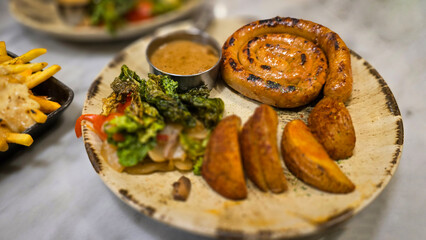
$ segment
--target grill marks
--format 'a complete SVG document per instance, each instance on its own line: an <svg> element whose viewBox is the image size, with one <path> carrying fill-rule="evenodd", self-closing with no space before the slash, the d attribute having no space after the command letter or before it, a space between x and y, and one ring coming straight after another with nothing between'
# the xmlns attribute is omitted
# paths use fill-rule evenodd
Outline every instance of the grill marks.
<svg viewBox="0 0 426 240"><path fill-rule="evenodd" d="M229 61L229 63L231 67L234 71L239 71L241 70L237 68L237 63L233 60L235 59L230 58Z"/></svg>
<svg viewBox="0 0 426 240"><path fill-rule="evenodd" d="M251 74L250 73L247 79L249 81L254 81L254 82L258 81L262 81L262 78L259 77L255 75Z"/></svg>
<svg viewBox="0 0 426 240"><path fill-rule="evenodd" d="M282 85L274 81L267 80L266 83L266 87L270 89L279 89L281 86Z"/></svg>
<svg viewBox="0 0 426 240"><path fill-rule="evenodd" d="M288 26L295 26L299 23L299 19L293 18L282 18L277 16L277 17L271 19L259 20L258 23L260 25L271 27L273 27L281 23L282 24L284 24Z"/></svg>
<svg viewBox="0 0 426 240"><path fill-rule="evenodd" d="M227 49L229 47L234 45L235 39L234 37L231 37L227 43L226 41L223 47L223 49Z"/></svg>
<svg viewBox="0 0 426 240"><path fill-rule="evenodd" d="M265 70L269 70L267 71L271 70L271 67L267 65L261 65L261 68Z"/></svg>
<svg viewBox="0 0 426 240"><path fill-rule="evenodd" d="M261 34L263 35L254 36L243 45L242 44L240 55L236 58L224 59L234 71L239 72L243 71L245 63L256 64L251 66L259 69L256 71L250 70L245 74L245 78L248 83L276 92L298 94L303 86L312 86L312 81L318 77L324 70L324 68L320 66L313 70L311 74L300 79L300 84L296 83L287 83L275 80L271 75L275 75L273 64L265 62L258 58L256 53L257 45L260 44L269 49L278 47L280 46L273 42L264 42L268 34ZM284 25L292 27L300 27L297 25L302 24L299 19L275 17L271 19L261 20L245 25L254 31L256 28L264 26L273 27L280 25ZM294 63L305 68L311 66L307 64L309 60L308 53L304 53L299 51L295 59L299 63ZM326 36L329 43L333 48L337 49L341 48L338 41L338 35L334 33L330 33ZM231 36L228 41L225 42L224 47L225 49L235 45L237 41L235 37ZM312 53L318 55L323 52L317 47L312 47ZM327 60L322 57L316 59L324 64ZM266 75L258 74L257 71L264 71ZM302 43L307 44L308 40L304 39Z"/></svg>
<svg viewBox="0 0 426 240"><path fill-rule="evenodd" d="M256 83L257 85L260 83L266 88L272 90L278 91L282 93L291 93L296 91L297 87L293 85L283 85L273 80L265 79L253 73L249 73L247 80L249 82ZM243 55L240 55L240 59L242 57L248 60L252 65L256 57L251 50L251 48L257 41L261 41L267 37L267 35L262 36L258 36L253 38L247 42L242 51ZM270 24L277 21L283 21L280 17L270 20L260 20L258 24ZM307 54L298 52L300 53L300 65L304 66L307 61ZM268 71L272 71L272 66L264 63L259 63L259 67L263 70ZM228 60L230 65L234 71L238 71L238 64L232 58ZM271 43L264 43L264 46L268 48L275 48L276 46ZM225 45L229 46L234 43L235 39L232 37ZM300 21L297 19L293 19L290 24L296 25ZM317 70L316 76L321 72L322 68L321 68ZM316 48L313 51L317 53L321 50ZM310 82L311 78L305 80ZM304 41L307 43L307 40Z"/></svg>
<svg viewBox="0 0 426 240"><path fill-rule="evenodd" d="M296 91L297 87L292 85L284 86L277 82L269 80L266 80L265 84L264 86L269 89L273 90L277 90L282 93L291 93ZM265 80L260 77L253 74L249 74L248 78L246 79L250 82L262 82Z"/></svg>
<svg viewBox="0 0 426 240"><path fill-rule="evenodd" d="M230 66L235 70L236 70L236 65L235 61L231 58L230 57L229 62Z"/></svg>
<svg viewBox="0 0 426 240"><path fill-rule="evenodd" d="M327 38L330 42L330 44L333 44L336 51L337 50L340 48L339 43L337 39L338 38L336 33L332 32L328 32L330 33L327 33Z"/></svg>
<svg viewBox="0 0 426 240"><path fill-rule="evenodd" d="M245 52L248 61L251 63L255 62L254 61L253 57L252 59L251 57L251 53L249 48L245 48L243 51L244 54Z"/></svg>
<svg viewBox="0 0 426 240"><path fill-rule="evenodd" d="M259 37L254 37L254 38L248 41L247 46L249 48L251 44L257 41L258 39L259 41Z"/></svg>
<svg viewBox="0 0 426 240"><path fill-rule="evenodd" d="M301 65L304 65L306 61L306 55L305 54L301 54Z"/></svg>
<svg viewBox="0 0 426 240"><path fill-rule="evenodd" d="M296 87L291 85L287 86L286 88L282 88L284 89L284 92L286 92L290 93L295 91L296 89Z"/></svg>
<svg viewBox="0 0 426 240"><path fill-rule="evenodd" d="M234 44L235 38L231 37L229 41L229 46L233 46Z"/></svg>

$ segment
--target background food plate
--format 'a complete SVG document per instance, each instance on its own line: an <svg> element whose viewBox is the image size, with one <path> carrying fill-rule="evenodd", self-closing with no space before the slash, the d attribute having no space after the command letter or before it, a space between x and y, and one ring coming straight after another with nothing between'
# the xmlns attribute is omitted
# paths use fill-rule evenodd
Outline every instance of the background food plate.
<svg viewBox="0 0 426 240"><path fill-rule="evenodd" d="M71 103L73 99L74 95L73 91L67 86L58 80L54 77L51 77L31 90L37 96L48 96L51 100L59 103L61 107L51 113L47 114L47 119L45 123L41 124L35 124L30 127L23 132L28 134L32 136L34 140L33 144L37 144L37 137L49 131L52 126L59 118L65 110ZM0 152L0 160L4 160L8 158L21 151L28 149L29 147L11 143L9 143L9 149L5 152ZM8 55L12 57L17 57L17 55L8 51Z"/></svg>
<svg viewBox="0 0 426 240"><path fill-rule="evenodd" d="M105 28L93 26L74 26L66 24L60 16L55 0L45 1L47 0L10 0L9 5L10 11L16 20L27 27L61 38L68 39L66 40L93 42L125 39L139 36L158 27L171 22L189 17L203 6L203 0L186 0L180 8L157 16L153 18L138 22L127 24L118 30L116 35L112 35L107 32Z"/></svg>
<svg viewBox="0 0 426 240"><path fill-rule="evenodd" d="M289 190L282 194L263 193L254 187L252 183L248 182L248 198L243 201L230 201L220 196L211 189L202 178L191 173L182 173L178 171L145 175L130 175L126 173L118 173L108 166L100 154L101 140L85 126L83 132L85 144L88 154L94 168L108 187L122 200L137 210L164 223L195 233L215 237L263 239L276 238L295 238L321 234L332 226L345 221L366 207L385 187L393 175L398 165L403 145L403 130L402 119L396 102L387 84L373 67L353 51L351 55L354 84L354 90L351 98L347 104L355 127L357 140L353 158L337 162L341 168L356 185L356 190L349 194L330 194L313 189L298 180L285 169L285 174L289 182ZM126 64L143 78L148 72L148 64L143 56L147 45L151 37L147 37L138 41L118 54L114 60L103 69L90 88L85 103L83 113L101 113L102 99L111 93L109 85L120 72L121 65ZM220 82L212 92L213 97L221 97L225 103L225 115L236 114L245 122L259 104L238 94ZM208 30L221 44L234 31L247 22L234 20L216 20ZM181 175L187 176L192 181L192 189L187 202L173 201L171 193L173 184ZM278 134L280 141L283 127L289 120L300 118L306 120L313 105L291 110L277 109L280 123Z"/></svg>

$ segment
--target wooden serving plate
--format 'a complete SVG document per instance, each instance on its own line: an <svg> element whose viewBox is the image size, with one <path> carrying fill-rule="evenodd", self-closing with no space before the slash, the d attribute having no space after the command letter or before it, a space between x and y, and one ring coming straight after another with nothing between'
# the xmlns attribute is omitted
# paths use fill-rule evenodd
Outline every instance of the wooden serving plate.
<svg viewBox="0 0 426 240"><path fill-rule="evenodd" d="M347 107L351 114L355 129L357 141L353 156L349 159L337 162L341 168L356 185L356 190L349 194L329 194L315 189L302 183L285 169L285 174L289 182L289 190L281 194L262 193L248 180L248 198L243 201L231 201L222 197L212 190L201 177L176 171L146 175L130 175L126 173L119 173L110 168L100 154L101 140L86 127L83 128L84 142L90 159L95 170L110 189L128 205L152 218L193 233L214 237L262 239L310 237L319 234L357 214L377 197L387 185L397 168L403 146L403 123L397 104L391 91L384 80L372 66L356 53L351 52L354 87L352 97L347 103ZM83 113L101 113L102 99L111 93L109 85L120 72L121 65L126 64L142 77L146 77L149 67L145 57L146 46L152 37L146 37L136 42L118 54L101 72L90 87L84 107ZM225 115L236 114L245 122L259 104L235 92L220 81L212 92L212 96L222 98L225 103ZM207 31L222 44L228 36L246 22L234 20L217 20ZM277 109L280 123L278 134L280 141L283 128L290 120L299 118L305 120L315 103L293 110ZM174 201L171 194L172 184L183 174L192 181L192 189L187 202ZM175 26L180 29L186 26Z"/></svg>

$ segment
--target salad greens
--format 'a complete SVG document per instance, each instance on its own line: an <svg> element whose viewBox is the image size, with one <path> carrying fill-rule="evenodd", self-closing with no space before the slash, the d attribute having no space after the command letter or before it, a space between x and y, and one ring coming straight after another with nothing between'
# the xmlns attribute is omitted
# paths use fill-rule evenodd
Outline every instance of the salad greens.
<svg viewBox="0 0 426 240"><path fill-rule="evenodd" d="M182 133L179 137L179 141L186 153L188 158L193 161L194 164L193 171L195 175L201 175L201 168L203 160L204 153L207 146L208 140L208 138L202 139L201 140L192 138L187 135L188 134Z"/></svg>
<svg viewBox="0 0 426 240"><path fill-rule="evenodd" d="M117 28L118 28L126 22L124 17L126 13L127 13L135 7L137 2L136 0L92 0L89 7L90 17L90 21L92 25L97 25L104 24L108 32L113 33L115 32Z"/></svg>
<svg viewBox="0 0 426 240"><path fill-rule="evenodd" d="M177 8L182 4L182 0L154 0L153 11L154 14L161 14L172 10Z"/></svg>
<svg viewBox="0 0 426 240"><path fill-rule="evenodd" d="M129 21L138 21L150 18L157 15L173 10L181 6L183 0L91 0L88 8L88 12L90 17L90 24L95 25L99 25L104 24L109 33L114 34L118 28L119 28Z"/></svg>
<svg viewBox="0 0 426 240"><path fill-rule="evenodd" d="M179 136L179 142L185 151L189 159L193 161L195 174L199 174L208 139L198 139L192 138L184 131L195 127L197 120L204 124L204 128L211 129L221 120L224 108L224 102L218 98L209 98L209 90L205 87L195 88L183 93L178 93L178 83L167 76L148 74L148 79L142 79L124 64L121 69L121 74L112 82L111 87L113 91L109 97L104 100L103 110L102 114L108 116L120 105L127 103L124 113L113 118L105 123L104 128L109 143L117 147L117 153L120 164L126 167L134 166L145 159L149 151L157 145L157 133L166 127L166 123L176 123L181 125L185 128Z"/></svg>
<svg viewBox="0 0 426 240"><path fill-rule="evenodd" d="M192 89L185 93L179 95L179 99L189 107L190 111L192 111L196 118L203 122L204 126L208 128L212 128L220 121L224 108L224 104L222 100L217 98L208 98L209 94L209 90L205 87L196 88Z"/></svg>
<svg viewBox="0 0 426 240"><path fill-rule="evenodd" d="M150 74L148 74L148 79L144 83L141 89L140 93L143 100L156 107L161 114L167 119L172 122L181 124L185 127L195 127L196 122L196 118L192 115L182 101L179 100L177 93L177 82L166 76Z"/></svg>

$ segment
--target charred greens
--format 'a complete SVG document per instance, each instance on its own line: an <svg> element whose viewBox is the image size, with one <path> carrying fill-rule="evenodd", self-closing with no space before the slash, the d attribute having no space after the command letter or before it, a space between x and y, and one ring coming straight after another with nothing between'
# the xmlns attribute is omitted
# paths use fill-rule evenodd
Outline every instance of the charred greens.
<svg viewBox="0 0 426 240"><path fill-rule="evenodd" d="M205 87L198 88L192 89L186 93L178 95L181 101L185 103L196 118L203 122L204 126L209 129L215 126L220 120L224 109L224 105L223 101L219 98L208 98L209 94L209 90Z"/></svg>
<svg viewBox="0 0 426 240"><path fill-rule="evenodd" d="M109 143L116 146L120 164L127 167L133 166L144 160L150 150L157 145L157 134L169 123L179 123L186 129L191 129L201 122L204 128L211 129L220 121L224 108L224 102L218 98L209 98L210 91L205 87L195 88L183 93L178 93L178 83L167 76L148 74L148 79L142 79L125 65L123 65L119 76L110 84L113 91L109 97L104 100L103 115L107 116L114 112L119 106L125 106L124 114L120 114L105 123L104 128ZM198 175L208 139L194 139L182 132L178 138L189 159L194 162L194 173Z"/></svg>
<svg viewBox="0 0 426 240"><path fill-rule="evenodd" d="M190 128L195 126L196 122L196 118L191 114L187 108L179 99L176 93L177 87L177 82L166 76L150 74L148 74L148 79L145 80L140 91L142 100L147 102L152 105L156 107L161 114L167 120L174 123L178 123Z"/></svg>

